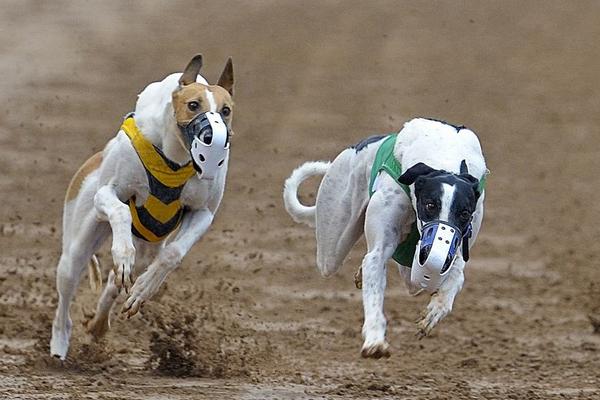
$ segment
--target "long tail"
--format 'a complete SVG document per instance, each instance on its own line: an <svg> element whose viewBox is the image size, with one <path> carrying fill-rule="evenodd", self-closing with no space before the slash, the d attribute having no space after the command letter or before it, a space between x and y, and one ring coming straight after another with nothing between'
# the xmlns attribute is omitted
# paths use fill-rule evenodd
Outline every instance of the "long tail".
<svg viewBox="0 0 600 400"><path fill-rule="evenodd" d="M294 221L313 227L315 226L315 206L306 206L300 203L297 194L298 188L303 181L312 176L325 174L330 166L330 162L317 161L305 163L293 171L290 177L285 181L283 194L284 204L287 211Z"/></svg>
<svg viewBox="0 0 600 400"><path fill-rule="evenodd" d="M94 254L91 259L88 265L88 271L90 287L91 287L93 291L98 292L102 289L102 278L100 264L98 259L96 255Z"/></svg>

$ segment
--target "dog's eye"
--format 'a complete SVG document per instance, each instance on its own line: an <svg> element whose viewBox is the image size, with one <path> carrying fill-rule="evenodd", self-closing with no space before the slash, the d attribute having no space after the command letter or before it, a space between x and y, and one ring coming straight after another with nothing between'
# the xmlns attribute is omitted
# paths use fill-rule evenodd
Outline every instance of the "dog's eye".
<svg viewBox="0 0 600 400"><path fill-rule="evenodd" d="M221 111L221 113L224 117L228 117L231 113L231 109L227 106L224 106Z"/></svg>
<svg viewBox="0 0 600 400"><path fill-rule="evenodd" d="M198 101L191 101L187 103L188 109L191 111L197 111L199 109L199 105L200 106Z"/></svg>
<svg viewBox="0 0 600 400"><path fill-rule="evenodd" d="M427 202L425 205L426 210L430 212L435 211L436 207L436 204L433 202Z"/></svg>
<svg viewBox="0 0 600 400"><path fill-rule="evenodd" d="M464 221L468 221L470 219L471 215L471 213L467 210L463 210L460 215L460 218Z"/></svg>

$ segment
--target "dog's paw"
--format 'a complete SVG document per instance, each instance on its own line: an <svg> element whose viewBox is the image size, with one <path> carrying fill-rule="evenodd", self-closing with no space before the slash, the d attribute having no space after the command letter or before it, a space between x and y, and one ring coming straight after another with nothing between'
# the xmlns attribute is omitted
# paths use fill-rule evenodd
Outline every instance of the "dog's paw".
<svg viewBox="0 0 600 400"><path fill-rule="evenodd" d="M123 305L121 311L128 319L137 314L146 301L150 299L157 290L159 285L156 284L150 271L147 271L139 277L131 289L129 296Z"/></svg>
<svg viewBox="0 0 600 400"><path fill-rule="evenodd" d="M132 317L137 314L140 309L144 304L147 298L146 289L137 284L141 281L139 279L134 285L129 296L123 305L121 311L128 319Z"/></svg>
<svg viewBox="0 0 600 400"><path fill-rule="evenodd" d="M120 242L113 244L111 251L112 253L114 265L113 269L115 273L115 284L119 289L124 288L127 293L133 283L132 272L135 261L136 250L133 245Z"/></svg>
<svg viewBox="0 0 600 400"><path fill-rule="evenodd" d="M134 316L141 308L144 305L145 301L142 297L136 296L132 294L126 301L123 306L121 311L126 317L128 319Z"/></svg>
<svg viewBox="0 0 600 400"><path fill-rule="evenodd" d="M357 289L362 289L362 267L359 267L359 268L355 274L354 277L354 282Z"/></svg>
<svg viewBox="0 0 600 400"><path fill-rule="evenodd" d="M63 361L64 361L68 352L71 333L72 328L72 324L70 320L68 320L66 326L62 328L62 329L56 326L53 326L51 342L50 343L50 355Z"/></svg>
<svg viewBox="0 0 600 400"><path fill-rule="evenodd" d="M431 299L424 316L417 321L417 326L418 330L416 336L421 339L429 335L434 327L445 317L452 311L452 304L446 300L444 296L434 294Z"/></svg>
<svg viewBox="0 0 600 400"><path fill-rule="evenodd" d="M361 351L361 356L364 358L372 358L376 359L385 358L389 358L391 354L389 347L389 345L386 341L382 341L384 342L369 344L365 343Z"/></svg>
<svg viewBox="0 0 600 400"><path fill-rule="evenodd" d="M95 339L97 340L103 337L107 332L110 328L110 323L108 313L105 317L101 317L96 313L92 318L88 320L85 324L86 331Z"/></svg>

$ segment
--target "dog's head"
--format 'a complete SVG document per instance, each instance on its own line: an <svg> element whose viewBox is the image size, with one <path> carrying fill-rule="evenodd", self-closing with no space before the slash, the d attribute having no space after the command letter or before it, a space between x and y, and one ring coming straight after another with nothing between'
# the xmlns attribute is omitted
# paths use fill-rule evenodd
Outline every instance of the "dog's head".
<svg viewBox="0 0 600 400"><path fill-rule="evenodd" d="M414 192L416 200L416 207L417 217L423 225L436 220L443 221L458 228L461 233L466 233L480 196L479 187L479 180L468 173L466 163L463 159L461 163L461 173L457 174L441 170L437 170L423 163L419 163L406 170L399 178L400 183L408 185L414 184Z"/></svg>
<svg viewBox="0 0 600 400"><path fill-rule="evenodd" d="M421 237L413 263L413 270L410 275L424 288L437 289L442 282L453 263L458 250L462 243L462 254L464 261L468 261L469 257L468 248L468 240L471 234L471 224L480 194L479 180L468 173L466 162L462 160L460 168L460 174L456 174L442 170L437 170L423 163L419 163L411 167L399 177L399 182L408 185L414 184L414 192L418 225L421 231Z"/></svg>
<svg viewBox="0 0 600 400"><path fill-rule="evenodd" d="M196 55L188 64L179 80L179 85L172 95L172 103L177 124L180 128L181 142L190 150L193 162L199 176L209 179L213 178L219 168L223 166L229 149L229 140L232 133L231 129L234 103L232 99L234 82L233 73L233 66L231 57L227 62L216 86L197 82L197 78L202 65L202 55Z"/></svg>

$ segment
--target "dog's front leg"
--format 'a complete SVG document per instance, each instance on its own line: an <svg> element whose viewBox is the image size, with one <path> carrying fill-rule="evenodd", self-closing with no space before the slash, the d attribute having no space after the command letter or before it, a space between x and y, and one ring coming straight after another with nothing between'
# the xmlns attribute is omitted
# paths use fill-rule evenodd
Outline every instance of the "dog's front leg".
<svg viewBox="0 0 600 400"><path fill-rule="evenodd" d="M114 265L113 269L115 273L115 283L118 288L124 287L126 291L131 287L132 283L131 275L135 260L135 249L131 232L132 218L128 206L119 199L113 186L107 185L99 189L94 198L94 204L98 214L99 219L108 221L112 230L113 239L111 251Z"/></svg>
<svg viewBox="0 0 600 400"><path fill-rule="evenodd" d="M416 336L420 339L428 335L437 324L452 311L453 304L456 296L462 289L464 281L464 269L465 263L459 254L453 265L446 280L442 284L438 290L432 296L422 319L417 322L418 331Z"/></svg>
<svg viewBox="0 0 600 400"><path fill-rule="evenodd" d="M386 268L385 264L392 255L401 238L402 225L407 216L407 211L410 206L409 199L391 188L384 187L373 195L366 212L365 233L368 248L368 252L364 258L362 265L362 286L364 317L363 334L364 342L361 353L362 357L380 358L390 356L389 346L385 339L386 329L386 321L383 310L386 281Z"/></svg>
<svg viewBox="0 0 600 400"><path fill-rule="evenodd" d="M205 209L189 212L185 216L180 229L174 240L161 249L156 258L144 273L140 275L133 286L129 297L124 304L122 311L129 318L137 313L142 305L156 293L166 278L168 274L179 266L183 258L191 248L206 232L212 223L214 216L210 210Z"/></svg>

